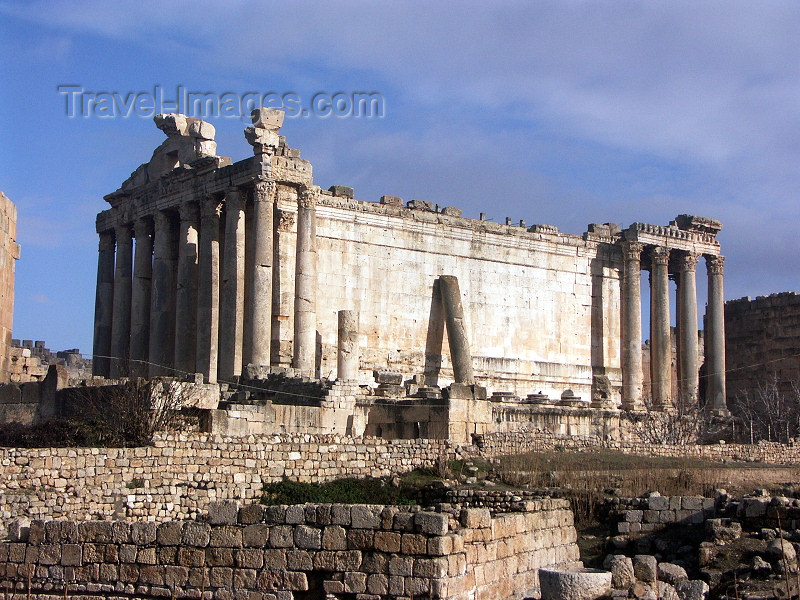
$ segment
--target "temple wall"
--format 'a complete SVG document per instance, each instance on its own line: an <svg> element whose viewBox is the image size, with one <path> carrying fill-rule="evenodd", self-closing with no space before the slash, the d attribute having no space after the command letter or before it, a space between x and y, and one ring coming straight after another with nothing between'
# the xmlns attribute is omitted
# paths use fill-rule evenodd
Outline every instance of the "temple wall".
<svg viewBox="0 0 800 600"><path fill-rule="evenodd" d="M455 275L459 282L476 379L491 390L506 390L521 396L540 391L557 399L568 388L587 402L591 397L593 366L605 366L613 383L619 385L620 329L618 263L595 243L555 232L554 227L543 233L437 214L321 196L316 209L318 277L317 320L321 351L319 375L336 374L337 310L348 309L360 313L361 372L366 377L374 369L396 370L408 375L425 374L426 384L444 386L454 380L437 281L440 275ZM283 357L288 357L292 328L294 232L278 230L280 315L277 320ZM279 204L281 214L291 215L295 204L289 198Z"/></svg>

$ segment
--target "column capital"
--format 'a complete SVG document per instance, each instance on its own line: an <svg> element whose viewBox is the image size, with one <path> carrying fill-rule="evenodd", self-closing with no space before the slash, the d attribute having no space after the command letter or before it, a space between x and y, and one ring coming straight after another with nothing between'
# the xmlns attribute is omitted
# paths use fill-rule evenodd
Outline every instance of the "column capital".
<svg viewBox="0 0 800 600"><path fill-rule="evenodd" d="M679 255L677 260L679 271L695 271L697 263L700 255L688 252L686 252Z"/></svg>
<svg viewBox="0 0 800 600"><path fill-rule="evenodd" d="M316 204L320 189L318 186L302 186L298 191L298 207L306 209L315 209Z"/></svg>
<svg viewBox="0 0 800 600"><path fill-rule="evenodd" d="M651 249L651 260L653 264L665 266L668 264L669 259L670 249L666 247L660 246L656 246Z"/></svg>
<svg viewBox="0 0 800 600"><path fill-rule="evenodd" d="M622 241L621 245L624 261L639 261L644 247L642 243L634 241Z"/></svg>
<svg viewBox="0 0 800 600"><path fill-rule="evenodd" d="M142 216L138 217L134 225L134 232L135 236L149 235L153 235L154 226L153 219L149 216Z"/></svg>
<svg viewBox="0 0 800 600"><path fill-rule="evenodd" d="M169 215L163 211L157 211L153 216L154 225L156 230L162 230L168 228L170 225L171 220Z"/></svg>
<svg viewBox="0 0 800 600"><path fill-rule="evenodd" d="M259 180L254 183L252 196L254 202L266 202L264 201L274 202L277 189L277 183L273 180Z"/></svg>
<svg viewBox="0 0 800 600"><path fill-rule="evenodd" d="M99 233L99 252L108 251L114 251L115 247L115 232L110 230Z"/></svg>
<svg viewBox="0 0 800 600"><path fill-rule="evenodd" d="M709 275L722 275L724 270L724 263L725 257L720 255L705 255L705 259L707 271Z"/></svg>

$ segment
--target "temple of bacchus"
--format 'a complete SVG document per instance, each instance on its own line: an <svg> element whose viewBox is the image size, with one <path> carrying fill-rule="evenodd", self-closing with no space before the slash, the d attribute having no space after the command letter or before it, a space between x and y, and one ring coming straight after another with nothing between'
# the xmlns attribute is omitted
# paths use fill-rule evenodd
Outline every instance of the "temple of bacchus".
<svg viewBox="0 0 800 600"><path fill-rule="evenodd" d="M167 135L148 163L141 165L119 189L104 198L111 206L96 217L99 246L93 360L95 374L107 377L201 374L205 384L238 384L280 376L300 386L326 380L330 392L345 385L338 422L353 431L384 433L413 421L415 436L443 401L465 398L467 430L474 432L523 418L520 414L558 408L580 411L637 410L643 406L641 270L650 271L650 385L653 406L667 408L674 402L671 380L670 278L675 280L679 395L696 399L702 386L707 408L725 414L723 259L716 237L722 226L715 220L681 214L667 226L636 223L623 230L612 224L591 224L583 235L567 235L548 225L503 224L463 218L459 209L385 195L376 203L354 200L352 187L332 186L327 192L314 185L311 165L279 135L284 113L261 109L244 133L255 155L238 163L217 155L212 125L179 115L158 115L156 125ZM703 354L698 352L697 265L702 257L708 281ZM303 392L268 401L282 406L276 418L301 420L293 404L309 404Z"/></svg>

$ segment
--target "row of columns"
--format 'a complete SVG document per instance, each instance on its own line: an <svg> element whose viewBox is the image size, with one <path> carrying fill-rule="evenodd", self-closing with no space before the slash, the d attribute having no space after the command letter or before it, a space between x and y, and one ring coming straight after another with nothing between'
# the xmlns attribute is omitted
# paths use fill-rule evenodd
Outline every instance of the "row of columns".
<svg viewBox="0 0 800 600"><path fill-rule="evenodd" d="M622 286L622 349L623 407L632 410L642 409L643 400L641 297L640 283L641 255L646 246L636 241L626 241L622 243L623 261ZM663 410L671 404L671 358L669 280L670 249L651 245L649 249L650 263L651 392L653 407ZM700 255L682 251L672 251L679 252L674 262L677 266L677 304L679 393L683 400L690 403L697 400L699 387L698 340L698 320L696 282L696 266ZM708 279L708 298L705 335L705 359L707 378L707 407L718 413L725 413L727 409L725 399L725 349L723 272L724 256L704 255Z"/></svg>
<svg viewBox="0 0 800 600"><path fill-rule="evenodd" d="M177 214L179 221L175 227L175 212L159 211L132 224L122 222L112 231L100 232L94 338L94 374L108 377L201 374L207 382L228 381L241 374L244 364L270 365L272 322L275 181L257 181L252 188L251 210L246 213L248 190L229 189L222 198L214 197L180 206ZM316 346L316 188L304 187L298 191L298 221L295 303L295 336L293 365L306 375L314 375ZM252 220L248 236L247 214ZM223 230L221 220L223 208L225 217ZM134 256L132 238L136 240Z"/></svg>

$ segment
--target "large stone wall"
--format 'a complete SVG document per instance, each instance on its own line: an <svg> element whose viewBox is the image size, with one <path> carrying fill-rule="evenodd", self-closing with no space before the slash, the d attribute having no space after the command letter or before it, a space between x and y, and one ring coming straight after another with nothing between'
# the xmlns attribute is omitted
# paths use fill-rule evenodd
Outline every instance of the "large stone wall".
<svg viewBox="0 0 800 600"><path fill-rule="evenodd" d="M16 241L16 233L17 211L16 206L0 191L0 382L6 382L11 380L11 368L9 356L11 345L14 299L14 281L15 261L19 259L20 249Z"/></svg>
<svg viewBox="0 0 800 600"><path fill-rule="evenodd" d="M41 518L108 518L114 514L131 519L176 519L195 518L212 502L223 500L259 500L264 483L278 481L285 477L301 481L316 482L345 477L387 476L436 465L438 460L455 457L454 448L447 440L387 440L327 435L293 435L235 438L203 434L158 436L153 446L134 448L54 448L40 449L0 448L0 515L3 521L18 517Z"/></svg>
<svg viewBox="0 0 800 600"><path fill-rule="evenodd" d="M437 278L444 274L457 276L464 308L464 320L478 382L493 390L509 391L522 396L540 391L557 398L568 388L587 401L591 399L593 366L606 367L615 385L620 385L619 256L606 244L560 233L554 227L522 228L460 218L439 213L355 201L321 194L317 204L318 286L326 291L317 297L317 321L322 347L320 374L336 373L337 311L346 307L360 314L361 368L365 371L387 368L409 374L424 374L427 384L445 386L454 380ZM289 285L293 280L293 258L287 255L281 275ZM293 233L278 231L278 246L294 248ZM287 199L278 203L280 211L290 214L297 202ZM286 294L282 314L291 315L291 296ZM592 362L598 356L604 356L602 365Z"/></svg>
<svg viewBox="0 0 800 600"><path fill-rule="evenodd" d="M726 352L728 397L732 399L738 394L746 391L751 393L758 389L758 384L765 384L773 377L777 377L785 391L790 389L790 382L800 382L800 295L794 292L785 292L755 299L743 298L727 302L725 306Z"/></svg>
<svg viewBox="0 0 800 600"><path fill-rule="evenodd" d="M540 500L526 503L524 513L491 516L488 510L468 509L453 514L425 512L413 507L354 505L238 506L229 502L211 506L205 522L167 521L160 523L33 521L28 528L18 528L12 541L0 544L0 586L22 593L36 593L38 598L59 598L65 593L125 594L125 598L197 598L202 594L217 599L246 597L250 600L289 600L312 597L352 598L355 593L374 600L421 597L451 599L520 597L538 587L538 568L573 566L579 557L572 515L566 500Z"/></svg>

